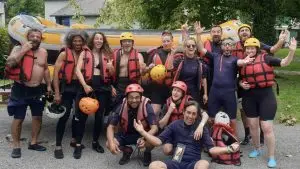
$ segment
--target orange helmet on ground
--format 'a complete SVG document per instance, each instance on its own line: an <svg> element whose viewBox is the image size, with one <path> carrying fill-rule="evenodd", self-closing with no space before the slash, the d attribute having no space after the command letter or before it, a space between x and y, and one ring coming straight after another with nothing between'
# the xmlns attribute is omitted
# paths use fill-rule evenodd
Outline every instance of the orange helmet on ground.
<svg viewBox="0 0 300 169"><path fill-rule="evenodd" d="M94 114L98 109L99 108L99 104L98 100L94 99L90 97L83 97L79 102L79 107L82 112L88 115Z"/></svg>
<svg viewBox="0 0 300 169"><path fill-rule="evenodd" d="M144 91L142 87L138 84L131 84L127 86L125 91L125 95L126 95L131 92L138 92L142 94Z"/></svg>
<svg viewBox="0 0 300 169"><path fill-rule="evenodd" d="M184 94L188 93L187 92L187 85L182 81L176 81L172 84L172 88L174 88L175 87L180 89L183 90Z"/></svg>

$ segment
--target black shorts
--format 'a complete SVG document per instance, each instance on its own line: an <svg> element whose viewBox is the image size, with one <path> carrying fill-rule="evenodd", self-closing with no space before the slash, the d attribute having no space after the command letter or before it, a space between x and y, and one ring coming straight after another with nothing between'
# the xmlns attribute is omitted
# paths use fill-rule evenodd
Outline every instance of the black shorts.
<svg viewBox="0 0 300 169"><path fill-rule="evenodd" d="M167 98L170 97L170 88L166 86L162 85L159 85L153 84L149 87L151 88L151 92L150 97L151 103L156 104L164 105L162 104L166 103Z"/></svg>
<svg viewBox="0 0 300 169"><path fill-rule="evenodd" d="M27 108L29 106L31 110L32 116L42 116L45 104L45 102L41 98L44 91L45 91L43 86L42 85L35 87L28 87L22 84L15 82L12 88L11 95L10 99L9 99L7 107L8 113L10 116L14 116L15 119L24 119L26 114Z"/></svg>
<svg viewBox="0 0 300 169"><path fill-rule="evenodd" d="M274 94L271 87L267 87L269 88L255 88L244 92L244 95L242 101L242 105L247 117L249 118L253 118L260 117L260 119L265 121L274 119L277 109L277 102Z"/></svg>
<svg viewBox="0 0 300 169"><path fill-rule="evenodd" d="M140 136L142 135L136 134L124 134L123 132L119 132L115 134L115 137L119 143L120 146L135 145L137 144L137 140L142 137Z"/></svg>

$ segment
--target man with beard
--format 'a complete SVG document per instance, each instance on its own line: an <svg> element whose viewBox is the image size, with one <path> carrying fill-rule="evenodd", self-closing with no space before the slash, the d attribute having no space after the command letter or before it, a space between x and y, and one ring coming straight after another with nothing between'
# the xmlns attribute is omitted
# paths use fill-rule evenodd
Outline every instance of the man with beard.
<svg viewBox="0 0 300 169"><path fill-rule="evenodd" d="M243 59L239 59L236 57L231 55L231 52L234 46L234 41L230 38L223 39L221 47L222 49L222 54L212 53L207 50L203 46L201 39L201 34L203 30L201 26L200 22L195 22L195 29L197 37L198 45L200 51L204 53L208 57L209 57L212 62L214 66L214 75L211 89L208 101L208 113L212 121L218 111L223 107L224 111L227 112L231 120L231 124L229 125L233 128L235 136L237 134L236 117L237 105L236 96L235 92L236 88L237 68L246 65L254 60L250 55Z"/></svg>
<svg viewBox="0 0 300 169"><path fill-rule="evenodd" d="M148 166L151 161L151 147L146 143L144 139L135 129L133 125L134 118L140 120L144 127L150 135L154 135L157 131L156 118L152 107L149 99L143 96L143 88L138 84L131 84L127 86L125 93L126 96L123 101L116 109L110 120L109 125L107 128L107 141L106 145L112 154L118 154L123 150L123 155L119 162L120 165L123 165L129 162L131 155L133 152L132 148L126 145L136 145L140 149L145 149L143 162L144 166ZM116 126L120 126L118 131L114 136L114 131L119 128Z"/></svg>
<svg viewBox="0 0 300 169"><path fill-rule="evenodd" d="M42 115L44 108L45 103L42 99L42 95L44 94L44 90L41 84L44 78L47 85L47 91L51 93L51 86L49 70L48 71L47 57L48 55L46 50L39 47L42 39L42 31L35 29L30 29L27 34L27 42L19 46L14 47L6 62L6 72L9 79L15 80L11 91L11 95L7 106L8 112L10 116L14 116L12 123L11 129L13 141L13 150L11 156L13 158L21 158L20 137L22 128L22 124L26 114L27 107L29 106L31 110L32 116L32 136L31 141L27 149L39 151L44 151L47 149L37 143L38 136L40 131L42 120Z"/></svg>
<svg viewBox="0 0 300 169"><path fill-rule="evenodd" d="M248 38L252 37L252 29L249 25L245 24L243 24L239 27L238 31L238 35L240 39L240 41L236 43L235 48L235 49L232 53L233 56L236 56L241 59L245 58L244 49L244 43ZM260 42L260 50L261 48L263 52L265 52L273 54L279 50L285 42L285 40L288 34L288 32L287 30L283 30L279 36L279 40L278 41L274 46L270 46ZM249 127L248 127L245 113L243 109L244 108L240 108L241 115L244 127L245 134L245 138L244 139L241 143L242 145L246 145L249 143L250 135ZM240 87L238 87L238 98L241 99L243 95L243 89ZM264 141L263 134L264 133L261 133L261 141L262 145Z"/></svg>
<svg viewBox="0 0 300 169"><path fill-rule="evenodd" d="M70 115L73 103L75 100L78 90L80 86L78 79L75 72L75 68L77 63L78 58L83 49L83 47L86 43L87 36L85 32L74 31L70 31L67 35L65 40L66 48L63 48L56 61L54 71L54 77L53 82L55 91L55 95L54 99L57 104L61 104L62 106L66 107L66 111L64 115L58 120L56 128L56 147L54 153L55 158L62 159L64 156L61 143L62 141L66 125ZM76 123L74 115L72 121L72 140L70 144L72 147L76 147L75 132L76 134L75 127Z"/></svg>
<svg viewBox="0 0 300 169"><path fill-rule="evenodd" d="M113 106L112 105L113 108L121 102L124 96L126 86L133 83L138 83L140 79L142 71L142 69L145 69L146 65L145 65L143 56L133 47L134 45L134 38L132 33L130 32L123 32L120 36L120 40L121 48L114 51L113 55L114 65L115 76L114 77L114 84L112 88L112 95L116 97Z"/></svg>

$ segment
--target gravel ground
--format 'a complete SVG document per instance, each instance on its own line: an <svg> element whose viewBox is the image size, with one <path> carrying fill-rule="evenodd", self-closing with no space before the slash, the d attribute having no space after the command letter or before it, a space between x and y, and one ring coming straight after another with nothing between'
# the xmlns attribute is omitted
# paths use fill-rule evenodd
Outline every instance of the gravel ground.
<svg viewBox="0 0 300 169"><path fill-rule="evenodd" d="M8 116L5 108L1 108L0 111L0 135L0 169L65 169L63 168L78 169L83 168L88 169L92 169L96 168L101 169L115 169L119 168L126 169L134 169L147 168L140 165L137 155L131 160L127 165L121 166L117 163L121 156L122 155L114 156L106 149L104 154L99 154L91 149L93 118L89 118L87 122L86 132L82 143L87 147L83 150L82 159L77 160L72 157L73 150L69 145L71 138L70 119L67 127L65 136L63 142L63 147L65 158L60 160L54 159L55 137L55 133L56 121L45 116L43 120L42 130L40 136L40 141L44 142L43 145L47 147L47 152L36 152L27 149L27 145L30 138L31 126L31 120L30 115L27 115L23 125L22 137L27 138L27 141L22 141L22 157L19 159L13 159L10 157L11 149L11 144L6 140L6 136L10 133L10 125L12 119ZM276 155L278 166L277 168L284 169L300 169L300 125L289 127L279 124L275 124L276 144ZM213 163L210 166L211 169L233 169L237 168L250 169L262 169L266 168L266 162L267 158L265 155L258 159L249 159L247 156L251 148L250 146L243 146L242 149L244 157L241 158L242 162L242 166L238 167L225 165L220 165ZM152 156L153 160L163 160L167 158L162 153L161 148L157 148L153 151ZM105 140L104 135L101 137L100 144L104 146ZM202 158L209 159L205 153L203 153ZM238 128L242 128L240 122ZM240 133L241 137L244 133Z"/></svg>

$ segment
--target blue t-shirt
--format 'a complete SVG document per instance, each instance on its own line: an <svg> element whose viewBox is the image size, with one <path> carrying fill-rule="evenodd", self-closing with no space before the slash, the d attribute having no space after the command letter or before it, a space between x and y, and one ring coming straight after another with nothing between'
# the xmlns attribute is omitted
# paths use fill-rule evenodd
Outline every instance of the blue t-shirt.
<svg viewBox="0 0 300 169"><path fill-rule="evenodd" d="M165 130L157 137L164 143L168 140L172 140L174 144L173 146L176 148L177 144L182 144L186 146L185 149L182 159L182 161L196 161L201 159L201 155L202 147L207 147L209 151L214 146L208 130L205 126L203 129L203 134L200 140L195 140L194 137L194 133L197 127L196 124L192 125L186 125L183 120L178 120L173 122L165 128Z"/></svg>
<svg viewBox="0 0 300 169"><path fill-rule="evenodd" d="M128 111L128 128L127 130L128 134L138 134L138 133L135 129L133 125L134 118L135 119L137 119L137 112L138 108L134 109L129 108ZM150 103L147 103L146 106L147 111L148 115L146 118L146 120L149 126L154 125L158 124L157 123L156 117L153 109ZM116 110L110 118L109 120L109 124L114 125L112 126L116 126L120 123L121 117L121 112L120 114L122 104L120 104L117 108Z"/></svg>
<svg viewBox="0 0 300 169"><path fill-rule="evenodd" d="M213 63L214 67L214 74L213 78L212 87L216 88L220 88L228 90L235 90L236 88L236 79L238 71L237 62L238 58L234 56L227 56L215 53L208 52L207 51L206 56L210 58Z"/></svg>

